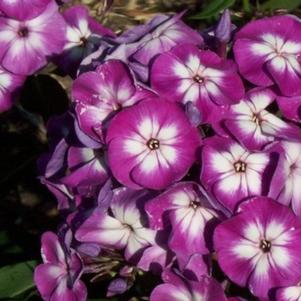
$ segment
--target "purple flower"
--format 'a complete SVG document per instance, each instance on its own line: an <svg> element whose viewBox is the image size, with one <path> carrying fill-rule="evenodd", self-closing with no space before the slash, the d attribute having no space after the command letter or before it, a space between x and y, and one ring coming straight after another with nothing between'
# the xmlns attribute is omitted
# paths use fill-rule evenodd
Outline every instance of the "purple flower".
<svg viewBox="0 0 301 301"><path fill-rule="evenodd" d="M40 14L29 20L19 21L0 16L0 41L1 45L0 50L0 61L3 67L12 73L19 74L28 75L33 73L42 67L47 63L47 58L55 54L58 54L63 48L65 36L65 22L59 12L57 5L52 1Z"/></svg>
<svg viewBox="0 0 301 301"><path fill-rule="evenodd" d="M15 98L24 82L25 78L26 77L22 76L11 73L0 67L0 112L6 111L6 110L10 109L14 102Z"/></svg>
<svg viewBox="0 0 301 301"><path fill-rule="evenodd" d="M222 59L214 53L210 51L199 50L198 48L192 45L180 45L175 47L170 51L162 54L155 60L151 70L151 83L153 88L163 96L174 101L185 103L191 101L197 106L202 115L203 122L209 121L211 111L218 110L218 106L226 105L236 103L244 96L244 88L241 80L236 71L236 67L232 61Z"/></svg>
<svg viewBox="0 0 301 301"><path fill-rule="evenodd" d="M153 189L163 189L182 178L194 162L197 149L200 144L200 138L197 129L192 126L185 114L177 104L166 101L163 99L149 99L142 102L117 114L112 120L109 126L106 140L108 144L108 160L113 174L118 181L127 186L135 189L143 187Z"/></svg>
<svg viewBox="0 0 301 301"><path fill-rule="evenodd" d="M45 9L50 2L53 2L53 0L20 0L16 1L6 0L1 0L0 5L0 11L2 11L7 17L19 20L20 21L24 21L30 19L32 19L40 15Z"/></svg>
<svg viewBox="0 0 301 301"><path fill-rule="evenodd" d="M50 232L45 232L42 237L42 250L41 250L44 263L36 267L34 274L34 280L44 301L55 301L70 300L85 301L87 296L86 288L84 284L80 279L82 273L83 267L81 259L76 251L62 244L54 233Z"/></svg>
<svg viewBox="0 0 301 301"><path fill-rule="evenodd" d="M67 24L66 37L66 43L62 54L55 58L56 63L60 66L63 71L75 77L79 65L83 59L99 48L102 42L102 36L114 37L114 33L110 30L97 23L98 22L91 17L90 18L88 10L84 5L76 5L62 12Z"/></svg>
<svg viewBox="0 0 301 301"><path fill-rule="evenodd" d="M301 93L301 76L300 78L301 67L299 57L301 53L301 38L299 35L301 28L301 22L291 16L274 16L276 17L267 18L250 22L237 33L235 38L234 51L235 57L240 71L243 76L253 84L266 87L276 83L283 94L287 96L295 96Z"/></svg>
<svg viewBox="0 0 301 301"><path fill-rule="evenodd" d="M276 290L276 296L275 300L278 301L300 301L301 299L301 288L300 284L296 284L296 285L285 287Z"/></svg>
<svg viewBox="0 0 301 301"><path fill-rule="evenodd" d="M79 76L74 82L72 90L72 96L75 102L76 115L81 129L83 131L93 139L99 142L103 142L103 131L102 133L103 122L112 114L118 111L150 96L155 96L155 94L149 90L136 83L135 79L129 68L123 63L117 60L109 60L98 67L95 71L87 72Z"/></svg>
<svg viewBox="0 0 301 301"><path fill-rule="evenodd" d="M214 243L219 264L222 269L229 278L240 286L248 286L251 292L256 296L266 298L270 289L281 286L294 284L301 276L301 257L300 259L301 245L300 239L301 231L301 220L294 215L290 209L268 198L258 197L242 203L239 209L238 214L217 226L214 235Z"/></svg>
<svg viewBox="0 0 301 301"><path fill-rule="evenodd" d="M152 292L150 297L150 301L165 301L169 300L184 301L225 301L227 300L224 294L222 287L214 279L205 276L201 277L198 281L193 281L187 280L174 273L170 271L165 271L162 277L164 281L164 284L158 285Z"/></svg>
<svg viewBox="0 0 301 301"><path fill-rule="evenodd" d="M301 143L291 142L282 142L281 145L284 151L281 156L278 164L273 176L270 187L269 196L273 198L282 204L287 205L287 206L291 205L293 211L296 215L301 216L301 201L300 196L301 166Z"/></svg>
<svg viewBox="0 0 301 301"><path fill-rule="evenodd" d="M114 191L114 195L111 201L110 210L111 214L100 208L95 210L78 229L75 235L76 239L82 242L96 243L104 248L125 249L125 257L129 260L135 260L139 253L148 246L154 244L154 242L156 231L147 228L147 221L144 214L140 209L141 204L150 197L147 192L143 191L138 192L127 188L119 188Z"/></svg>
<svg viewBox="0 0 301 301"><path fill-rule="evenodd" d="M172 228L169 240L169 247L174 251L181 266L187 263L188 258L195 253L205 254L209 253L212 246L212 234L213 228L219 220L219 216L218 212L214 210L209 201L206 193L198 184L191 182L183 182L175 185L146 204L146 208L149 218L151 227L156 230L161 230L165 228L170 224Z"/></svg>
<svg viewBox="0 0 301 301"><path fill-rule="evenodd" d="M116 58L121 59L126 62L142 81L147 82L149 75L149 66L153 58L157 55L169 50L176 45L183 44L188 42L194 45L199 45L203 43L203 40L200 34L183 23L180 19L183 14L179 14L172 17L161 15L157 16L148 22L146 25L138 26L126 32L116 39L116 42L121 44L110 54L109 58Z"/></svg>
<svg viewBox="0 0 301 301"><path fill-rule="evenodd" d="M213 194L221 204L232 211L236 208L237 204L245 198L253 196L261 195L265 184L263 175L270 162L269 152L259 152L253 153L249 151L236 142L231 140L217 137L205 139L202 154L202 162L201 181L210 192L211 190Z"/></svg>
<svg viewBox="0 0 301 301"><path fill-rule="evenodd" d="M300 129L285 122L273 114L269 113L266 109L275 99L275 94L269 89L256 88L249 91L241 102L231 106L228 114L226 115L224 123L232 135L243 145L250 150L258 150L263 148L267 144L277 139L281 138L294 139L301 138L300 133Z"/></svg>

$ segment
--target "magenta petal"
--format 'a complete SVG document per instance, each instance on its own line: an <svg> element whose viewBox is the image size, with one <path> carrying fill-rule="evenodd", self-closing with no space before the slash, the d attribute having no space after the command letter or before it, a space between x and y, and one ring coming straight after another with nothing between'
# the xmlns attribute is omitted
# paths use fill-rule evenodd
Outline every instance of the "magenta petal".
<svg viewBox="0 0 301 301"><path fill-rule="evenodd" d="M51 296L55 290L61 278L65 276L66 274L66 270L65 272L64 267L60 267L59 265L53 264L47 263L49 264L42 264L36 267L35 269L34 276L34 280L37 287L42 296L46 300L50 300Z"/></svg>
<svg viewBox="0 0 301 301"><path fill-rule="evenodd" d="M301 91L301 79L300 75L301 67L299 64L300 71L295 70L295 66L291 66L289 62L285 61L285 59L281 60L278 64L278 59L275 58L267 63L267 68L276 83L280 87L281 93L285 96L298 96Z"/></svg>
<svg viewBox="0 0 301 301"><path fill-rule="evenodd" d="M240 73L248 80L253 83L257 85L266 87L272 85L272 81L269 76L264 71L264 65L266 61L266 56L262 55L263 56L254 56L251 51L252 41L247 39L238 39L235 43L233 48L236 60L237 61Z"/></svg>
<svg viewBox="0 0 301 301"><path fill-rule="evenodd" d="M57 236L52 232L48 232L44 233L41 240L42 244L42 249L41 249L43 260L45 263L49 263L58 264L65 262L65 257L64 252L60 243Z"/></svg>
<svg viewBox="0 0 301 301"><path fill-rule="evenodd" d="M2 0L0 4L0 9L3 13L9 17L14 18L18 20L22 20L31 19L39 15L46 7L51 1L52 0L22 0L16 1L6 0Z"/></svg>

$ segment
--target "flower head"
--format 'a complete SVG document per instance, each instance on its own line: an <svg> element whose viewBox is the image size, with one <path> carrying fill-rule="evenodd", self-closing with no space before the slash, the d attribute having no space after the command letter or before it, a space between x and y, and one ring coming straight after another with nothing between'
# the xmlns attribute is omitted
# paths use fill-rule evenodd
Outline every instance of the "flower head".
<svg viewBox="0 0 301 301"><path fill-rule="evenodd" d="M28 75L32 74L45 65L46 65L48 57L59 53L63 47L65 39L65 21L58 11L57 5L53 2L50 2L46 8L39 14L32 19L21 21L7 18L7 17L0 17L0 40L1 44L0 51L0 61L3 67L13 73L17 74Z"/></svg>
<svg viewBox="0 0 301 301"><path fill-rule="evenodd" d="M180 45L175 47L170 51L162 54L155 60L151 70L151 81L152 87L162 95L174 101L185 103L191 101L197 106L201 113L204 122L209 121L211 111L216 110L218 106L233 104L238 102L244 96L244 88L241 80L237 73L233 62L224 60L211 51L199 50L196 46L190 45ZM231 88L235 85L235 89Z"/></svg>
<svg viewBox="0 0 301 301"><path fill-rule="evenodd" d="M213 137L205 140L202 155L202 162L201 181L213 194L221 204L232 211L234 210L239 202L248 197L259 195L263 194L263 187L269 184L264 181L264 173L271 162L269 153L265 152L259 152L253 153L249 151L236 142L231 140L217 137Z"/></svg>
<svg viewBox="0 0 301 301"><path fill-rule="evenodd" d="M259 297L266 298L271 288L293 284L301 275L301 260L299 255L301 251L301 244L300 240L301 228L301 220L294 215L288 208L270 199L262 197L258 197L242 203L238 214L217 226L214 235L214 244L217 254L218 262L222 269L231 280L242 286L248 286L252 293Z"/></svg>
<svg viewBox="0 0 301 301"><path fill-rule="evenodd" d="M301 90L301 79L300 75L301 69L300 61L301 47L301 39L298 33L301 29L301 25L300 21L291 16L274 16L274 17L253 21L244 26L236 35L235 39L234 50L235 57L241 74L248 80L254 84L261 86L269 86L275 83L284 95L289 96L294 96L300 94Z"/></svg>
<svg viewBox="0 0 301 301"><path fill-rule="evenodd" d="M182 178L194 162L196 150L200 144L200 139L197 129L192 126L185 114L177 104L168 102L163 99L150 99L142 101L138 104L119 113L113 118L109 125L106 139L108 146L108 159L112 172L116 179L123 184L136 189L143 187L153 189L163 189Z"/></svg>
<svg viewBox="0 0 301 301"><path fill-rule="evenodd" d="M206 193L198 184L191 182L182 182L175 185L157 197L147 202L146 207L150 222L150 226L157 230L163 229L171 225L171 234L169 240L169 246L176 254L180 265L186 264L189 257L195 253L204 254L209 253L212 246L210 246L211 234L214 226L219 220L219 214L212 206L209 201Z"/></svg>

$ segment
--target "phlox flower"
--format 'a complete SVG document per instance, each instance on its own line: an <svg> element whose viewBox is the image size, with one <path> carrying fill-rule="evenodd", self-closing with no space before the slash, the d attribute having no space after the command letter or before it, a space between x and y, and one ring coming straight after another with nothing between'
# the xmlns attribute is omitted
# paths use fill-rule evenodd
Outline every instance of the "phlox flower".
<svg viewBox="0 0 301 301"><path fill-rule="evenodd" d="M156 94L137 83L131 71L123 62L116 60L110 60L99 66L95 71L87 72L81 75L74 81L72 91L72 97L75 103L76 116L81 130L93 139L99 142L103 142L103 123L108 117L124 108L132 105L139 101Z"/></svg>
<svg viewBox="0 0 301 301"><path fill-rule="evenodd" d="M251 292L258 297L267 298L270 289L282 286L291 285L300 279L301 273L301 257L300 259L301 245L300 239L301 231L301 220L293 214L289 208L278 203L271 199L262 197L257 197L243 203L240 207L237 214L217 226L214 233L214 244L217 255L219 265L228 277L234 282L241 286L248 286Z"/></svg>
<svg viewBox="0 0 301 301"><path fill-rule="evenodd" d="M147 203L145 207L149 217L150 225L153 229L161 230L171 225L171 232L168 243L171 250L174 251L181 266L187 263L188 260L194 253L205 254L209 253L212 246L212 233L215 225L219 222L220 216L218 212L211 205L206 192L197 183L189 182L182 182L175 185Z"/></svg>
<svg viewBox="0 0 301 301"><path fill-rule="evenodd" d="M58 11L57 5L52 0L45 9L32 19L26 19L21 21L12 19L2 16L0 18L0 61L2 66L9 71L16 74L29 75L34 73L46 64L48 58L61 52L65 41L65 21Z"/></svg>
<svg viewBox="0 0 301 301"><path fill-rule="evenodd" d="M155 60L151 70L151 85L157 92L171 100L186 103L191 101L199 108L204 123L209 120L211 111L218 110L218 106L228 105L236 103L244 96L244 88L241 80L236 71L235 63L231 61L222 59L212 51L199 50L196 46L190 45L178 45L171 50L160 55Z"/></svg>
<svg viewBox="0 0 301 301"><path fill-rule="evenodd" d="M136 105L119 112L111 121L108 128L106 140L108 145L108 159L109 165L114 176L118 181L125 185L136 189L144 187L151 189L162 189L181 179L186 173L196 159L196 152L200 143L200 138L197 129L191 125L184 112L179 105L159 98L155 98L142 101Z"/></svg>
<svg viewBox="0 0 301 301"><path fill-rule="evenodd" d="M232 211L234 210L239 202L248 197L260 195L262 194L268 183L265 182L265 172L270 163L272 163L268 152L251 152L233 140L229 139L220 138L216 136L205 140L202 152L202 159L201 182L216 198L221 204Z"/></svg>
<svg viewBox="0 0 301 301"><path fill-rule="evenodd" d="M80 242L95 243L99 244L102 248L117 249L124 249L126 259L134 261L147 246L154 244L156 231L147 228L147 219L144 212L140 209L142 204L149 198L148 193L144 191L138 192L123 187L115 190L110 205L110 209L108 212L100 208L95 209L93 213L86 219L76 232L75 236Z"/></svg>
<svg viewBox="0 0 301 301"><path fill-rule="evenodd" d="M233 48L237 64L240 72L247 80L256 85L267 87L275 83L279 88L283 95L288 96L295 96L301 93L301 67L300 63L301 45L301 40L299 33L301 29L301 22L292 16L273 16L275 17L265 18L251 22L244 26L235 36L235 43Z"/></svg>
<svg viewBox="0 0 301 301"><path fill-rule="evenodd" d="M44 263L37 266L34 273L34 280L44 301L55 301L70 300L85 301L87 296L86 288L84 284L80 279L83 269L83 263L77 252L60 241L56 234L50 232L45 232L42 237L42 249L41 249L43 261Z"/></svg>

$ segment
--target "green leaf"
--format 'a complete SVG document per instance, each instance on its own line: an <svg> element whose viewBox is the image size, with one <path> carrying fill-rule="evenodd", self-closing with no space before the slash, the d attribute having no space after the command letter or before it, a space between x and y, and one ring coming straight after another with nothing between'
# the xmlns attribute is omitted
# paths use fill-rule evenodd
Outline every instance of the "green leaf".
<svg viewBox="0 0 301 301"><path fill-rule="evenodd" d="M301 5L301 0L268 0L261 5L261 9L264 10L268 10L283 9L292 10L296 8Z"/></svg>
<svg viewBox="0 0 301 301"><path fill-rule="evenodd" d="M37 263L36 261L28 261L20 263L13 265L5 266L0 269L0 299L7 299L16 297L35 287L33 280L33 270Z"/></svg>
<svg viewBox="0 0 301 301"><path fill-rule="evenodd" d="M218 14L218 13L231 6L235 3L235 0L213 0L215 1L210 1L210 3L206 6L204 8L200 13L195 15L190 18L192 19L204 19L209 18Z"/></svg>

